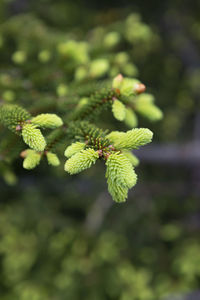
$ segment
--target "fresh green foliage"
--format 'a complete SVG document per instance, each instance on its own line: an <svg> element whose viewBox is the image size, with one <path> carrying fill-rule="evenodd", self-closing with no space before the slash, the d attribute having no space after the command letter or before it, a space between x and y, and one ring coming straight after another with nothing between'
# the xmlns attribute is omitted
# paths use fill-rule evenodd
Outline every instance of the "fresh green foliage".
<svg viewBox="0 0 200 300"><path fill-rule="evenodd" d="M128 130L130 131L124 132L114 131L110 133L107 137L113 144L117 149L126 149L128 150L137 149L142 146L146 144L151 142L153 135L153 134L149 129L143 128L139 128L141 129L135 128L137 129Z"/></svg>
<svg viewBox="0 0 200 300"><path fill-rule="evenodd" d="M63 120L62 122L61 118L54 114L41 114L31 119L31 123L32 123L44 128L55 128L59 127L63 125Z"/></svg>
<svg viewBox="0 0 200 300"><path fill-rule="evenodd" d="M90 167L98 159L106 164L107 168L106 174L109 191L115 201L122 202L127 198L128 189L136 184L136 176L133 167L140 162L128 150L135 149L150 142L152 138L152 132L148 129L134 129L138 124L137 113L152 121L161 119L162 114L155 104L153 96L144 93L146 89L145 85L134 76L138 75L138 68L133 64L130 54L123 50L123 45L129 43L131 48L134 40L141 40L133 35L127 24L134 23L136 28L146 31L144 24L132 15L128 17L121 32L116 28L101 31L97 28L83 40L73 34L68 36L61 31L53 32L35 16L26 15L9 18L1 27L0 34L4 41L2 47L8 43L12 45L5 57L5 71L0 76L0 86L2 90L2 99L0 107L0 121L3 126L22 138L12 142L13 136L9 135L11 147L3 144L1 151L3 159L12 164L14 160L21 156L24 160L23 165L25 169L33 169L45 158L50 166L58 166L64 155L68 158L63 169L70 174L76 174ZM112 128L113 119L122 122L132 130L125 132L112 131L108 134L109 130L104 128ZM30 147L25 153L21 139ZM153 36L152 32L148 30L148 35ZM146 40L142 36L142 43ZM102 123L104 129L100 128ZM17 76L13 77L16 71Z"/></svg>
<svg viewBox="0 0 200 300"><path fill-rule="evenodd" d="M53 194L48 182L42 193L31 184L26 184L23 191L23 196L19 195L17 200L18 188L14 186L13 204L8 203L1 205L0 218L0 225L1 245L0 250L2 267L1 272L3 279L0 283L2 288L1 297L7 299L42 299L49 300L53 297L64 300L68 298L77 300L82 299L109 298L113 300L117 298L139 300L160 300L175 294L198 289L199 283L200 241L198 229L193 231L185 223L187 213L185 207L192 205L192 209L196 210L199 205L198 197L194 200L188 198L180 211L180 202L173 206L173 211L169 212L174 202L174 196L163 198L163 196L149 203L153 206L153 213L147 204L141 207L141 199L136 198L130 205L122 205L113 208L98 234L88 234L84 227L84 221L72 217L71 212L66 216L62 211L68 201L75 212L79 212L80 208L88 210L88 194L82 196L78 208L73 196L76 186L75 182L64 183ZM170 221L164 221L170 215ZM6 196L11 195L7 189ZM52 179L50 186L55 181ZM108 226L112 220L112 226ZM80 198L78 194L76 200ZM180 224L184 222L184 227ZM91 282L91 278L96 279Z"/></svg>
<svg viewBox="0 0 200 300"><path fill-rule="evenodd" d="M31 147L29 148L31 148L37 151L42 151L45 149L46 143L46 142L40 130L36 128L36 125L30 124L25 124L22 129L22 136L25 143Z"/></svg>
<svg viewBox="0 0 200 300"><path fill-rule="evenodd" d="M76 174L88 168L93 164L94 164L99 157L98 153L93 149L89 148L85 150L82 150L74 155L66 161L65 166L65 171L66 171L72 175L72 174Z"/></svg>
<svg viewBox="0 0 200 300"><path fill-rule="evenodd" d="M125 117L124 121L127 126L131 128L137 127L138 121L137 117L135 113L132 109L128 108L126 108Z"/></svg>
<svg viewBox="0 0 200 300"><path fill-rule="evenodd" d="M56 166L60 165L60 161L58 157L55 153L49 152L46 153L48 163L49 165Z"/></svg>
<svg viewBox="0 0 200 300"><path fill-rule="evenodd" d="M137 100L135 104L135 110L142 115L147 118L151 121L157 121L161 119L162 119L163 115L162 111L154 104L154 98L152 95L148 94L141 94L143 95L139 95Z"/></svg>
<svg viewBox="0 0 200 300"><path fill-rule="evenodd" d="M46 146L46 142L44 137L41 132L37 127L38 126L46 128L55 128L61 126L63 123L61 119L57 115L53 114L41 114L31 119L31 116L26 110L19 106L10 104L11 105L2 104L0 108L0 120L3 125L12 131L17 134L22 135L24 142L31 148L37 151L43 151Z"/></svg>
<svg viewBox="0 0 200 300"><path fill-rule="evenodd" d="M131 150L119 149L106 136L112 131L124 132L137 127L146 127L155 133L155 143L180 142L191 141L193 124L198 133L198 103L200 74L199 69L200 21L200 1L194 1L96 1L88 0L86 6L84 1L54 0L23 1L1 0L0 5L0 111L10 104L16 105L26 112L14 121L13 115L20 109L13 110L12 120L0 114L0 177L1 202L0 213L0 288L1 300L108 300L157 300L193 298L193 291L198 292L200 284L200 262L198 165L176 167L178 163L165 167L150 162L146 165L142 159L138 171L138 188L129 193L129 202L125 205L112 204L105 190L103 179L104 166L112 154L125 155L134 167L139 162ZM43 151L28 149L22 138L22 125L30 122L33 118L45 113L58 115L64 124L57 128L45 128L36 124L36 129L40 129L47 145ZM84 147L70 154L68 158L83 150L90 148L99 154L98 162L91 169L71 177L63 170L65 148L80 143ZM23 170L22 165L30 150L42 163L34 171ZM112 85L112 80L118 76L135 80L134 93L132 83L126 92ZM119 121L111 112L115 98L125 106L126 115L123 121ZM115 199L124 201L128 189L121 186L111 190ZM158 109L157 102L163 108L164 116L163 122L158 122L162 115ZM146 92L141 84L138 78L147 84ZM51 167L58 163L55 154L60 161L60 167ZM143 14L147 24L143 22L139 13ZM190 147L188 159L194 149ZM155 101L149 93L155 94ZM34 167L34 159L29 162Z"/></svg>
<svg viewBox="0 0 200 300"><path fill-rule="evenodd" d="M106 162L107 169L106 172L106 176L108 184L108 189L113 198L116 202L123 202L125 201L127 197L128 189L133 187L136 183L137 179L137 176L134 171L132 165L130 161L126 156L121 153L116 153L110 154Z"/></svg>
<svg viewBox="0 0 200 300"><path fill-rule="evenodd" d="M39 153L34 150L29 149L24 151L23 155L25 158L23 162L23 166L24 168L29 170L33 169L39 164L41 159L41 155Z"/></svg>
<svg viewBox="0 0 200 300"><path fill-rule="evenodd" d="M116 99L116 101L115 99L112 105L112 111L114 116L117 120L122 121L125 119L126 113L126 109L123 103Z"/></svg>
<svg viewBox="0 0 200 300"><path fill-rule="evenodd" d="M30 118L30 115L26 110L19 106L15 105L1 104L0 109L0 122L9 129L14 132L16 132L17 128L17 126L21 126L21 124Z"/></svg>
<svg viewBox="0 0 200 300"><path fill-rule="evenodd" d="M122 153L128 158L131 163L132 163L133 167L137 167L139 164L139 159L130 151L124 150Z"/></svg>
<svg viewBox="0 0 200 300"><path fill-rule="evenodd" d="M77 143L72 143L71 145L66 148L64 155L69 158L78 152L79 152L85 148L86 144L85 143L75 142Z"/></svg>
<svg viewBox="0 0 200 300"><path fill-rule="evenodd" d="M106 161L107 169L106 175L108 184L108 189L114 200L118 202L126 201L128 189L135 185L136 181L136 176L132 166L138 164L137 158L130 154L126 156L119 151L136 149L150 142L153 134L149 129L133 129L126 132L120 132L114 131L107 135L107 132L98 128L94 124L87 122L94 119L106 108L111 108L115 118L121 121L129 114L129 124L134 122L134 113L130 107L126 108L126 104L131 103L132 99L136 92L134 86L138 84L138 81L130 78L124 78L119 74L113 81L113 88L109 89L104 89L91 95L88 101L75 110L68 116L64 117L65 123L56 114L44 113L32 117L21 106L2 104L1 109L1 116L2 123L17 134L21 134L24 141L32 150L26 153L23 165L25 169L32 169L40 163L41 158L46 155L48 163L53 166L58 166L60 163L58 156L52 152L61 141L64 142L64 138L67 137L74 142L66 149L64 153L69 159L66 161L64 169L70 174L76 174L90 167L99 158ZM45 138L38 127L54 129L61 126L50 134Z"/></svg>

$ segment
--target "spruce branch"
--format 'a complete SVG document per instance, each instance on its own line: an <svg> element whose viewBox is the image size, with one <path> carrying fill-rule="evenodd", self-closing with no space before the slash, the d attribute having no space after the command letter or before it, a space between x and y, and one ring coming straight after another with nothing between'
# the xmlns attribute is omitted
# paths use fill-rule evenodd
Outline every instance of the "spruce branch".
<svg viewBox="0 0 200 300"><path fill-rule="evenodd" d="M85 120L92 121L96 119L100 114L103 110L107 110L111 106L113 102L113 98L117 98L118 94L118 90L110 88L112 89L104 89L100 91L97 91L89 97L88 102L77 111L75 111L72 115L70 119L74 121L79 120Z"/></svg>
<svg viewBox="0 0 200 300"><path fill-rule="evenodd" d="M22 125L26 122L26 120L30 119L31 115L23 108L17 105L7 104L1 104L0 109L0 123L6 127L10 130L15 133L19 133L20 130Z"/></svg>
<svg viewBox="0 0 200 300"><path fill-rule="evenodd" d="M116 120L123 122L132 129L138 125L138 114L152 121L162 119L162 112L155 104L153 96L145 93L146 87L136 77L138 72L137 67L133 64L131 54L122 49L124 42L131 48L146 45L147 38L135 33L137 28L144 28L144 24L132 15L123 23L114 24L109 28L103 30L100 40L97 28L91 33L86 41L79 41L70 35L66 38L65 33L54 32L35 17L24 15L11 18L2 25L0 31L6 44L13 45L12 49L5 57L5 64L6 72L0 78L0 86L3 100L0 106L0 123L17 136L13 136L2 129L1 138L3 142L8 135L7 143L2 142L0 146L0 158L2 162L11 163L13 159L21 153L24 168L30 170L38 166L42 159L46 159L48 164L55 167L59 165L61 156L65 155L67 159L64 168L70 174L76 174L92 166L98 159L106 165L106 175L109 191L115 202L124 202L128 194L128 190L136 184L137 178L134 168L140 162L130 151L151 142L152 132L145 128L136 129L125 132L104 130L95 126L98 119L106 110L110 110ZM31 148L21 152L23 148L23 141ZM10 61L15 65L15 69L9 65ZM153 33L148 31L150 37L153 38ZM8 168L1 168L7 170L10 175Z"/></svg>
<svg viewBox="0 0 200 300"><path fill-rule="evenodd" d="M74 128L74 132L71 128L71 134L74 133L74 138L79 139L79 141L71 144L65 151L65 155L69 158L65 164L65 171L71 174L76 174L90 167L98 158L104 160L107 167L106 174L108 189L115 202L124 202L126 199L128 194L128 190L136 184L137 176L132 166L137 166L139 162L138 160L129 150L135 149L150 142L152 138L152 132L148 129L143 128L139 129L135 129L125 132L112 132L108 134L95 126L94 125L84 121L85 122L76 122L73 124Z"/></svg>
<svg viewBox="0 0 200 300"><path fill-rule="evenodd" d="M60 117L54 114L41 114L35 117L31 118L31 115L23 108L17 105L12 105L2 104L0 107L0 122L6 127L13 132L19 135L22 135L23 141L31 148L37 151L43 151L46 146L46 141L43 135L38 127L51 128L55 128L60 127L63 123Z"/></svg>

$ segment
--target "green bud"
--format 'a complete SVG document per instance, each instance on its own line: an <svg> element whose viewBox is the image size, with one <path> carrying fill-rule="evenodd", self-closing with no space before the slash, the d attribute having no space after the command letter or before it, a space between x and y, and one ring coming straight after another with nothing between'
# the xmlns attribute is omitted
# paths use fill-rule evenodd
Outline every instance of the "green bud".
<svg viewBox="0 0 200 300"><path fill-rule="evenodd" d="M115 57L115 62L120 65L123 65L127 63L129 59L129 57L127 53L125 52L120 52L116 54Z"/></svg>
<svg viewBox="0 0 200 300"><path fill-rule="evenodd" d="M59 97L63 97L67 95L68 91L68 87L64 84L59 84L56 91Z"/></svg>
<svg viewBox="0 0 200 300"><path fill-rule="evenodd" d="M124 79L122 75L120 74L119 74L113 79L112 83L112 87L115 88L116 88L120 89L123 81Z"/></svg>
<svg viewBox="0 0 200 300"><path fill-rule="evenodd" d="M106 178L107 178L112 182L126 188L130 188L134 186L136 184L137 180L137 176L133 169L132 165L130 161L124 154L118 152L116 153L112 153L108 158L106 162L107 169L106 172Z"/></svg>
<svg viewBox="0 0 200 300"><path fill-rule="evenodd" d="M38 115L35 117L31 119L31 123L32 123L44 128L55 128L59 127L63 125L63 123L62 119L55 114L51 114L45 113L47 114L42 114Z"/></svg>
<svg viewBox="0 0 200 300"><path fill-rule="evenodd" d="M66 148L64 155L69 158L78 152L79 152L84 149L86 145L85 143L77 142L76 143L72 143L71 145Z"/></svg>
<svg viewBox="0 0 200 300"><path fill-rule="evenodd" d="M49 165L56 166L60 165L60 163L59 159L57 155L51 152L47 152L46 157L47 155L47 160Z"/></svg>
<svg viewBox="0 0 200 300"><path fill-rule="evenodd" d="M13 52L12 58L13 62L15 62L17 64L23 64L26 60L26 53L23 51L19 51L21 50L17 51L14 53Z"/></svg>
<svg viewBox="0 0 200 300"><path fill-rule="evenodd" d="M85 97L81 98L77 106L77 110L78 109L89 103L89 98Z"/></svg>
<svg viewBox="0 0 200 300"><path fill-rule="evenodd" d="M120 34L117 32L109 32L109 34L108 32L104 38L103 42L106 48L111 48L117 45L120 41Z"/></svg>
<svg viewBox="0 0 200 300"><path fill-rule="evenodd" d="M88 44L84 42L77 42L73 40L68 40L70 41L63 42L59 44L57 48L60 55L66 57L71 58L75 62L79 64L83 64L89 61L88 52Z"/></svg>
<svg viewBox="0 0 200 300"><path fill-rule="evenodd" d="M138 105L136 109L140 114L152 121L157 121L162 119L163 118L163 114L162 112L157 106L153 105L146 105L144 106Z"/></svg>
<svg viewBox="0 0 200 300"><path fill-rule="evenodd" d="M128 63L122 66L122 70L123 74L125 74L127 76L138 76L138 71L137 67L133 64L132 63Z"/></svg>
<svg viewBox="0 0 200 300"><path fill-rule="evenodd" d="M7 90L3 92L5 93L2 94L2 98L6 101L11 102L15 100L15 93L11 90Z"/></svg>
<svg viewBox="0 0 200 300"><path fill-rule="evenodd" d="M85 66L81 66L77 68L75 72L75 79L76 81L80 81L87 77L88 75L88 71Z"/></svg>
<svg viewBox="0 0 200 300"><path fill-rule="evenodd" d="M134 89L135 85L136 85L141 82L140 81L136 79L128 78L124 78L121 85L120 90L121 94L127 97L128 97L135 94L135 90Z"/></svg>
<svg viewBox="0 0 200 300"><path fill-rule="evenodd" d="M27 154L23 162L23 167L26 169L31 170L29 169L34 169L40 162L41 158L41 154L36 152L37 151L32 150L28 149L30 150L27 150Z"/></svg>
<svg viewBox="0 0 200 300"><path fill-rule="evenodd" d="M46 142L40 130L38 129L36 129L36 125L30 124L25 124L22 129L22 136L25 143L31 147L29 148L31 148L37 151L42 151L45 149L46 143Z"/></svg>
<svg viewBox="0 0 200 300"><path fill-rule="evenodd" d="M153 134L149 129L145 128L139 128L141 129L135 128L137 129L128 130L130 131L124 132L114 131L110 133L107 137L114 145L117 149L128 149L126 150L136 149L146 144L151 142L153 135Z"/></svg>
<svg viewBox="0 0 200 300"><path fill-rule="evenodd" d="M76 174L88 168L93 164L94 164L99 157L98 153L93 149L89 148L88 149L80 151L74 155L66 161L64 169L69 173L72 175L72 174Z"/></svg>
<svg viewBox="0 0 200 300"><path fill-rule="evenodd" d="M21 107L17 105L7 104L0 106L0 122L10 130L16 133L16 127L25 121L30 118L30 114L24 109Z"/></svg>
<svg viewBox="0 0 200 300"><path fill-rule="evenodd" d="M133 128L137 126L138 124L138 120L136 115L132 109L130 108L126 108L126 115L124 120L126 125L131 128Z"/></svg>
<svg viewBox="0 0 200 300"><path fill-rule="evenodd" d="M16 184L18 179L14 172L12 170L8 169L6 169L3 173L2 175L5 181L8 185L12 186Z"/></svg>
<svg viewBox="0 0 200 300"><path fill-rule="evenodd" d="M95 77L100 77L106 74L109 69L109 63L107 59L105 59L101 58L103 59L98 59L94 60L91 62L89 72L90 76Z"/></svg>
<svg viewBox="0 0 200 300"><path fill-rule="evenodd" d="M120 74L119 74L113 79L112 86L113 88L117 88L120 89L121 94L126 97L131 97L129 96L135 95L136 91L135 90L135 86L136 86L141 83L140 82L139 80L132 78L125 78Z"/></svg>
<svg viewBox="0 0 200 300"><path fill-rule="evenodd" d="M138 166L139 164L139 160L132 152L124 150L123 153L129 160L133 166L134 167Z"/></svg>
<svg viewBox="0 0 200 300"><path fill-rule="evenodd" d="M154 104L154 97L150 94L142 94L137 97L135 105L135 110L142 115L152 121L157 121L163 118L163 114L161 110Z"/></svg>
<svg viewBox="0 0 200 300"><path fill-rule="evenodd" d="M116 101L115 99L112 105L112 111L115 118L120 121L123 121L126 115L126 108L122 102L116 99Z"/></svg>
<svg viewBox="0 0 200 300"><path fill-rule="evenodd" d="M155 100L154 96L151 94L146 93L142 93L142 94L137 96L136 100L136 104L140 103L142 105L153 104Z"/></svg>
<svg viewBox="0 0 200 300"><path fill-rule="evenodd" d="M108 158L106 162L107 169L106 171L106 175L108 186L108 190L112 197L114 201L118 202L122 202L126 201L128 193L128 189L132 187L136 184L137 180L137 176L133 169L131 161L122 153L116 152L118 153L112 153Z"/></svg>
<svg viewBox="0 0 200 300"><path fill-rule="evenodd" d="M108 185L108 190L114 201L118 203L125 202L128 196L128 188L117 184L118 183L111 181L113 180L108 179L107 181Z"/></svg>
<svg viewBox="0 0 200 300"><path fill-rule="evenodd" d="M114 66L110 68L109 71L109 77L113 77L117 75L119 72L119 67L118 66Z"/></svg>
<svg viewBox="0 0 200 300"><path fill-rule="evenodd" d="M49 61L51 57L51 54L49 50L43 50L39 52L38 57L39 61L43 63L45 63Z"/></svg>

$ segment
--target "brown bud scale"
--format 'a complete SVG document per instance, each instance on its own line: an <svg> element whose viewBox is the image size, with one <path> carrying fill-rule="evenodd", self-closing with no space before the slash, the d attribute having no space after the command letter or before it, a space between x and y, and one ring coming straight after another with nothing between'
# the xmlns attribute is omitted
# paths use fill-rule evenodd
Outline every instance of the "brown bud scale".
<svg viewBox="0 0 200 300"><path fill-rule="evenodd" d="M146 86L142 83L138 83L140 84L136 84L134 88L134 90L137 94L141 94L141 93L145 92L146 88Z"/></svg>

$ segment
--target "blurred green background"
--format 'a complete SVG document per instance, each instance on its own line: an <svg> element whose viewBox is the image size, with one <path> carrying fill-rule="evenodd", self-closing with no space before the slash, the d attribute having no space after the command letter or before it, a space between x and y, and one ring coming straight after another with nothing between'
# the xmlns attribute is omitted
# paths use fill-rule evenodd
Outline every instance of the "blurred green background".
<svg viewBox="0 0 200 300"><path fill-rule="evenodd" d="M121 72L128 76L136 76L147 85L147 90L155 95L157 103L164 113L164 119L154 124L141 118L139 122L139 127L147 127L154 131L154 143L136 152L141 161L137 170L139 181L135 188L130 192L128 201L123 204L113 203L107 192L103 166L99 165L77 176L71 177L65 174L62 168L52 169L43 164L32 172L23 170L21 158L14 161L13 169L4 171L5 165L0 160L0 170L4 179L0 179L0 300L77 300L81 299L94 300L178 300L200 299L200 222L200 114L199 110L200 90L200 2L182 0L160 1L156 0L146 1L102 1L0 0L0 96L8 101L20 98L21 103L32 103L37 97L48 95L44 102L48 102L48 96L65 95L65 82L69 78L80 79L84 72L77 62L87 61L87 44L76 44L77 51L74 64L62 66L62 61L54 65L51 51L61 42L63 38L87 42L92 48L93 57L105 57L112 67L107 75L112 77ZM112 62L112 54L115 50L121 53L118 64ZM108 124L112 128L122 128L121 124L113 121ZM6 136L1 136L1 144ZM102 40L105 46L102 51Z"/></svg>

